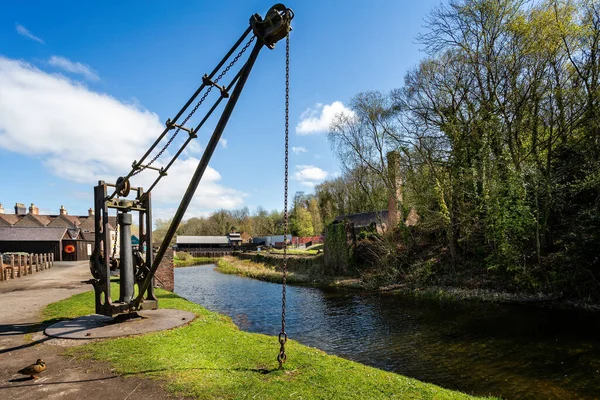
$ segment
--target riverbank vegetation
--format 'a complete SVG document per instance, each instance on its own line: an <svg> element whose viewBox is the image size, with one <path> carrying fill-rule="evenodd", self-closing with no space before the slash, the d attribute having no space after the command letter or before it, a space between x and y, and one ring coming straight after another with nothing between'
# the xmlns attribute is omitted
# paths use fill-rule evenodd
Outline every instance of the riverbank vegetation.
<svg viewBox="0 0 600 400"><path fill-rule="evenodd" d="M404 86L387 93L367 92L356 95L350 105L351 112L338 116L329 130L329 141L345 169L340 177L317 186L316 195L325 225L337 215L386 209L390 195L398 199L401 222L385 235L366 233L356 247L357 268L381 275L382 282L412 283L527 293L539 293L591 302L600 302L600 151L600 2L590 1L451 0L430 12L424 31L418 38L427 56L405 76ZM396 170L389 162L391 153L399 166ZM405 224L411 211L418 219Z"/></svg>
<svg viewBox="0 0 600 400"><path fill-rule="evenodd" d="M327 137L343 168L341 176L316 186L314 194L296 193L290 212L291 234L305 236L318 234L339 216L387 209L391 196L398 202L399 224L387 227L384 234L375 230L359 233L353 251L352 273L378 280L381 286L406 284L422 288L443 287L537 295L585 303L600 303L600 132L600 2L589 0L552 0L536 2L517 0L450 0L434 9L426 20L423 33L416 38L426 53L422 61L406 74L403 86L386 93L371 91L357 94L349 104L349 111L334 118ZM283 234L283 213L258 209L255 215L244 209L232 211L221 210L205 218L192 218L180 227L182 234L225 234L233 227L250 235Z"/></svg>
<svg viewBox="0 0 600 400"><path fill-rule="evenodd" d="M276 359L279 347L276 337L240 331L228 317L209 311L174 294L158 289L157 294L161 307L182 309L195 313L197 317L193 322L181 328L139 336L94 342L71 348L66 352L73 356L109 362L114 371L123 376L134 376L160 380L170 392L178 396L207 399L218 398L265 398L272 399L298 397L314 399L327 398L362 399L466 399L474 397L444 389L396 374L387 372L333 356L290 340L286 347L288 359L283 370L278 370ZM76 317L93 313L93 292L87 292L48 306L43 313L47 320Z"/></svg>
<svg viewBox="0 0 600 400"><path fill-rule="evenodd" d="M206 257L194 257L188 253L184 252L176 252L176 253L173 259L175 267L182 267L198 265L205 264L210 264L218 262L218 258Z"/></svg>
<svg viewBox="0 0 600 400"><path fill-rule="evenodd" d="M277 262L278 265L271 265L264 263L257 262L247 259L241 259L231 256L226 256L218 260L217 266L217 270L222 273L236 275L274 283L283 283L283 274L281 268L281 263ZM311 285L322 287L333 287L357 289L367 289L362 280L354 277L332 277L326 276L313 269L308 269L302 272L292 271L288 272L286 280L288 284Z"/></svg>

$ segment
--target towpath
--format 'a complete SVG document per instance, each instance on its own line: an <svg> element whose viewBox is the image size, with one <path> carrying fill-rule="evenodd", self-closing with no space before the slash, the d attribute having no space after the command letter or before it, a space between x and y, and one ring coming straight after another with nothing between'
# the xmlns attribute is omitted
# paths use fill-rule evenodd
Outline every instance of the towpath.
<svg viewBox="0 0 600 400"><path fill-rule="evenodd" d="M42 321L41 312L44 307L51 303L91 289L90 285L80 283L90 278L88 262L55 262L53 268L12 280L0 282L0 399L84 399L88 400L127 399L143 398L148 399L162 399L171 398L158 382L134 377L124 378L114 374L106 364L87 360L81 361L59 355L65 350L65 345L72 345L74 341L69 341L46 338L38 325ZM20 369L35 362L39 357L47 363L47 369L36 381L15 373Z"/></svg>

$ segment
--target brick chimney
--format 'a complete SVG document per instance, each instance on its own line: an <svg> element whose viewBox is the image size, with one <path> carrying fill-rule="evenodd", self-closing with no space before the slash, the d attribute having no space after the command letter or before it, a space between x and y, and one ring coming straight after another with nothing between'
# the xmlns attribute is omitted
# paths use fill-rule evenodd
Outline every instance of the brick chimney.
<svg viewBox="0 0 600 400"><path fill-rule="evenodd" d="M387 153L388 169L388 177L391 187L389 188L388 207L388 227L392 229L401 221L403 221L402 209L401 209L403 200L402 185L403 184L400 169L400 154L396 151L391 151Z"/></svg>
<svg viewBox="0 0 600 400"><path fill-rule="evenodd" d="M15 214L18 215L26 215L27 213L27 209L23 203L15 203Z"/></svg>
<svg viewBox="0 0 600 400"><path fill-rule="evenodd" d="M59 211L60 215L68 215L68 213L66 209L65 209L63 205L62 204Z"/></svg>
<svg viewBox="0 0 600 400"><path fill-rule="evenodd" d="M5 212L3 207L1 203L0 204L0 214L4 214Z"/></svg>
<svg viewBox="0 0 600 400"><path fill-rule="evenodd" d="M88 211L88 217L93 217L94 215L94 210L91 208L89 208Z"/></svg>
<svg viewBox="0 0 600 400"><path fill-rule="evenodd" d="M39 215L39 208L34 205L34 203L31 203L31 206L29 208L29 213L33 215Z"/></svg>

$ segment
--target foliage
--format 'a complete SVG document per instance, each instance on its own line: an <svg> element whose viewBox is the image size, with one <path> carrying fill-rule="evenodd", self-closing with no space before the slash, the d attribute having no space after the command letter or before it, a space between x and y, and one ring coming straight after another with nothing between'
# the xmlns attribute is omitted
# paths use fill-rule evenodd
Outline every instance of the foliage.
<svg viewBox="0 0 600 400"><path fill-rule="evenodd" d="M183 222L176 230L176 235L201 235L216 236L225 235L231 232L244 232L251 236L256 236L279 235L283 234L283 213L278 211L267 212L264 208L258 207L254 215L250 214L249 209L246 207L238 210L219 210L210 214L208 217L193 217ZM163 220L159 219L155 221L155 229L153 232L153 239L155 243L159 243L163 240L172 220ZM174 244L175 237L171 243Z"/></svg>
<svg viewBox="0 0 600 400"><path fill-rule="evenodd" d="M555 0L531 3L520 0L451 0L434 9L426 21L426 31L418 37L428 56L406 75L404 86L389 93L369 92L357 94L351 104L352 114L340 115L330 127L329 140L346 169L341 177L322 183L315 190L326 223L335 215L386 208L383 200L393 187L387 173L386 156L390 150L401 154L402 210L415 209L421 219L416 234L435 240L452 265L468 265L476 275L479 269L501 275L519 289L561 291L577 296L600 298L600 260L595 249L600 248L600 91L600 3L591 0L573 1ZM401 267L402 259L394 259L393 246L405 254L411 238L404 235L396 242L370 240L370 250L378 246L391 270ZM435 274L434 270L421 262L419 267L423 276ZM379 180L381 186L370 188L365 183L370 175ZM353 192L354 184L365 190Z"/></svg>

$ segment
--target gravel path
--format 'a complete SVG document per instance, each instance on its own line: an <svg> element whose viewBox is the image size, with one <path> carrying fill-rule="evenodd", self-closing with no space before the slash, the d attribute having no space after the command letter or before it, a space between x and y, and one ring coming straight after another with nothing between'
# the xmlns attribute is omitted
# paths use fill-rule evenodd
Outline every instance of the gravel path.
<svg viewBox="0 0 600 400"><path fill-rule="evenodd" d="M102 400L143 398L148 399L160 399L171 398L158 382L134 377L124 378L114 374L106 364L88 361L80 361L62 356L65 347L83 343L81 341L49 339L36 326L42 319L40 313L46 305L82 292L91 290L91 286L80 282L90 278L88 262L56 262L53 268L12 280L0 282L0 399L71 399ZM21 368L35 362L40 357L47 363L47 369L36 381L15 373ZM24 337L28 333L32 334L28 338Z"/></svg>

